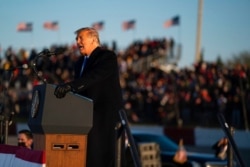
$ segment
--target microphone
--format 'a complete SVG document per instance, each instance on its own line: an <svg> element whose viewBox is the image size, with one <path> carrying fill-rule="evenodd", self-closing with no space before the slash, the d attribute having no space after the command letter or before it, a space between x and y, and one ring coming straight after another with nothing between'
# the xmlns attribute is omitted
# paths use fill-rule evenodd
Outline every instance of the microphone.
<svg viewBox="0 0 250 167"><path fill-rule="evenodd" d="M49 57L57 55L55 54L57 53L47 50L49 49L45 49L37 55L41 56L45 56Z"/></svg>

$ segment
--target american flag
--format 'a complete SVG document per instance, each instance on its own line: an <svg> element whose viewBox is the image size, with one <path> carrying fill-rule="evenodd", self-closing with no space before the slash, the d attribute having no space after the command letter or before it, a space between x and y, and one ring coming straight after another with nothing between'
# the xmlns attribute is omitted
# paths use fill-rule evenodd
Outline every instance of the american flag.
<svg viewBox="0 0 250 167"><path fill-rule="evenodd" d="M94 23L93 22L92 27L98 31L102 30L104 26L104 22L102 21L98 22Z"/></svg>
<svg viewBox="0 0 250 167"><path fill-rule="evenodd" d="M27 23L23 22L22 22L18 24L17 27L17 31L22 32L28 32L32 31L32 23L28 22Z"/></svg>
<svg viewBox="0 0 250 167"><path fill-rule="evenodd" d="M55 22L48 21L46 22L44 22L43 26L45 29L52 30L58 30L59 29L58 22L54 21Z"/></svg>
<svg viewBox="0 0 250 167"><path fill-rule="evenodd" d="M135 22L137 21L133 20L129 20L131 21L126 21L122 23L122 27L124 31L125 30L134 29L135 27Z"/></svg>
<svg viewBox="0 0 250 167"><path fill-rule="evenodd" d="M179 21L180 23L179 19L180 20L179 16L176 16L172 18L173 19L168 20L164 23L164 27L167 28L168 28L175 25L179 25L180 24Z"/></svg>

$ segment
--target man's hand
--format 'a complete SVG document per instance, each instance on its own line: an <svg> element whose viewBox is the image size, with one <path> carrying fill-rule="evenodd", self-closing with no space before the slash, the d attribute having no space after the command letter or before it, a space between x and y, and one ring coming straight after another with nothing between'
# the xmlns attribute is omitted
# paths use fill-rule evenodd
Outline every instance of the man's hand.
<svg viewBox="0 0 250 167"><path fill-rule="evenodd" d="M57 98L61 98L65 97L66 93L69 93L67 92L71 91L71 86L68 84L61 84L63 85L58 85L55 90L54 93L54 94Z"/></svg>

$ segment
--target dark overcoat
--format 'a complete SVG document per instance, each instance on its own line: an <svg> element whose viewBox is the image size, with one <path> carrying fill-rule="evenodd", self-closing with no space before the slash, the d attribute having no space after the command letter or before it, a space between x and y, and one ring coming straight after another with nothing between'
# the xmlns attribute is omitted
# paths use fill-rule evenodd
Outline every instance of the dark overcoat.
<svg viewBox="0 0 250 167"><path fill-rule="evenodd" d="M93 100L93 126L88 135L87 148L87 167L105 167L114 166L115 156L115 127L117 122L120 121L118 112L122 107L122 94L119 79L119 70L117 61L117 57L115 53L109 50L97 47L90 55L84 69L83 73L80 77L80 73L83 60L83 55L75 65L75 80L70 83L74 91L79 94Z"/></svg>

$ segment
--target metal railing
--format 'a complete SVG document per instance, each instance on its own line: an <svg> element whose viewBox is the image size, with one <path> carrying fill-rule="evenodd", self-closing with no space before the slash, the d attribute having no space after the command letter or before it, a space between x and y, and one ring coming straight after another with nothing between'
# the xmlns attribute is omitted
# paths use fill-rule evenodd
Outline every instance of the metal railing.
<svg viewBox="0 0 250 167"><path fill-rule="evenodd" d="M141 162L138 153L137 148L132 135L128 124L128 120L126 114L124 110L119 110L119 114L120 116L121 122L117 123L116 130L116 156L115 167L121 167L124 162L122 159L122 155L124 155L122 151L126 151L121 147L124 147L125 145L125 134L128 140L129 146L129 148L128 146L133 161L134 167L141 167Z"/></svg>
<svg viewBox="0 0 250 167"><path fill-rule="evenodd" d="M231 127L228 124L225 119L223 114L222 113L218 113L217 117L218 117L219 122L223 130L229 141L230 147L229 151L233 150L235 156L238 163L240 167L245 167L245 165L241 157L236 144L233 138L231 133L232 131ZM233 154L229 152L228 161L228 167L233 167Z"/></svg>

